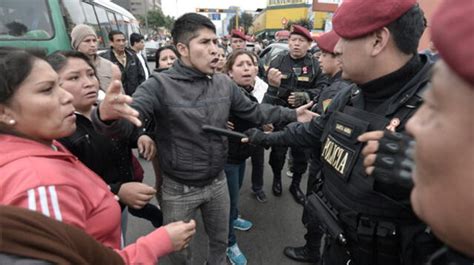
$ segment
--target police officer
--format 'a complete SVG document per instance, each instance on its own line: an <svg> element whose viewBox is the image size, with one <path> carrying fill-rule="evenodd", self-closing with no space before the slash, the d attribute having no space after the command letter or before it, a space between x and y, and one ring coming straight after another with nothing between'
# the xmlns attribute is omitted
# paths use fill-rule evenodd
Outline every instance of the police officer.
<svg viewBox="0 0 474 265"><path fill-rule="evenodd" d="M246 37L244 33L239 30L233 29L231 32L231 41L230 45L232 49L232 51L235 51L241 49L246 49L247 38Z"/></svg>
<svg viewBox="0 0 474 265"><path fill-rule="evenodd" d="M334 31L331 31L320 35L314 39L321 51L321 55L319 58L320 67L323 74L327 75L329 78L330 85L323 88L318 98L314 100L315 104L312 110L320 114L324 113L334 97L338 92L345 89L352 84L348 81L342 79L342 65L338 56L334 52L335 47L340 38ZM302 222L308 230L304 237L306 241L305 245L301 247L285 247L284 254L291 259L304 262L317 262L320 258L319 251L321 243L322 232L320 231L318 222L311 222L307 207L304 207ZM319 174L321 167L321 161L319 158L320 149L311 149L309 164L308 175L307 194L314 190L318 189L318 185L322 184L321 174Z"/></svg>
<svg viewBox="0 0 474 265"><path fill-rule="evenodd" d="M323 76L319 67L319 63L308 53L312 40L310 32L305 28L299 25L293 25L289 39L289 52L278 55L270 64L266 79L269 87L262 102L294 108L306 103L319 95L321 88L327 85L327 78ZM293 158L293 176L292 183L289 189L297 203L304 204L305 198L304 194L300 189L300 182L303 174L306 170L307 164L307 156L304 149L296 147L291 149L291 153ZM274 146L271 150L269 163L272 168L274 177L272 188L274 195L280 196L282 192L281 179L281 172L285 162L287 147L280 147ZM276 130L281 129L281 126L275 125Z"/></svg>
<svg viewBox="0 0 474 265"><path fill-rule="evenodd" d="M364 169L361 151L363 144L357 140L358 136L367 131L379 130L404 131L406 122L422 102L420 95L427 86L431 64L425 55L418 55L417 50L419 40L425 28L423 13L415 0L354 0L343 2L333 16L333 28L341 38L336 47L336 53L340 54L343 67L343 78L352 80L357 86L344 89L334 98L325 113L308 124L291 124L282 132L270 134L261 134L253 130L247 132L251 141L268 145L279 144L320 147L321 153L323 183L318 191L308 196L308 205L327 236L323 252L323 263L333 265L346 264L375 265L422 264L438 244L426 227L414 214L409 203L409 189L395 183L367 176Z"/></svg>
<svg viewBox="0 0 474 265"><path fill-rule="evenodd" d="M474 65L465 63L474 61L474 34L474 17L473 19L474 7L471 0L460 0L454 5L449 1L443 1L434 16L431 31L433 42L439 49L440 60L435 64L431 84L431 89L424 94L425 102L420 109L407 123L407 132L414 137L416 143L413 154L416 164L413 174L414 188L411 195L414 212L429 225L433 232L448 245L435 253L429 261L428 265L474 265L474 210L474 197L472 191L474 184L474 165L473 124L472 114L474 110L472 103L474 99ZM368 174L377 176L382 172L388 172L391 178L399 178L399 180L406 181L405 175L398 175L393 173L407 171L405 162L414 160L402 150L410 151L410 145L406 144L403 137L386 134L380 141L369 141L363 151ZM381 137L384 132L370 132L359 137L364 141ZM393 161L404 161L389 167L384 162L388 156ZM389 146L395 146L402 152L394 152ZM450 21L461 21L464 22L454 25Z"/></svg>

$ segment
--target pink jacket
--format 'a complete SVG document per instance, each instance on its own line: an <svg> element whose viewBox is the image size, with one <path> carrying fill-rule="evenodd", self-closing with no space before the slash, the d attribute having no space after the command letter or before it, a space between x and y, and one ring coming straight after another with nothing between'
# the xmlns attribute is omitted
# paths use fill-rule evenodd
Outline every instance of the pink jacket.
<svg viewBox="0 0 474 265"><path fill-rule="evenodd" d="M85 166L59 143L54 140L53 144L59 151L35 141L9 135L0 134L0 204L17 206L40 212L47 216L81 228L101 243L116 250L122 257L127 264L153 264L157 262L158 258L172 252L172 242L166 230L162 227L138 240L120 251L121 236L120 225L121 210L119 205L103 180Z"/></svg>

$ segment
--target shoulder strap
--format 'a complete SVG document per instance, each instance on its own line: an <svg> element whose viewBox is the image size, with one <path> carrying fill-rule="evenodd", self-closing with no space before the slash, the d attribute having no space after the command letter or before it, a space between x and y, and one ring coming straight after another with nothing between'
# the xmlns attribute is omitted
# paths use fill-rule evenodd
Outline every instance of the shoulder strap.
<svg viewBox="0 0 474 265"><path fill-rule="evenodd" d="M399 108L394 114L393 117L397 117L400 121L401 126L396 129L404 129L405 125L406 124L408 120L421 105L423 102L423 98L422 96L425 91L430 87L430 82L427 82L420 86L418 90L411 98L407 99L403 106L404 107Z"/></svg>

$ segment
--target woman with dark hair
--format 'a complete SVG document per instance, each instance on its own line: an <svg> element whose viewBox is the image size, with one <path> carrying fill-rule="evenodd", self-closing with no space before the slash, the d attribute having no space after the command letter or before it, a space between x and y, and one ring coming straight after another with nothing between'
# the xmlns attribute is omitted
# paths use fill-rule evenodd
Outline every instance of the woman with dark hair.
<svg viewBox="0 0 474 265"><path fill-rule="evenodd" d="M218 52L218 56L219 60L216 66L215 72L219 73L223 73L224 71L225 66L226 62L226 56L224 47L222 45L218 45L218 49L217 47Z"/></svg>
<svg viewBox="0 0 474 265"><path fill-rule="evenodd" d="M154 71L158 72L162 71L171 67L174 62L178 57L178 54L175 47L171 45L166 45L168 46L163 46L159 48L156 52L155 57L155 61L156 65Z"/></svg>
<svg viewBox="0 0 474 265"><path fill-rule="evenodd" d="M251 222L239 217L238 210L239 193L242 185L245 172L245 161L255 152L257 147L251 144L242 144L240 140L229 138L228 158L224 169L226 176L229 190L230 204L229 233L227 255L232 264L237 264L242 265L247 263L246 258L237 245L234 229L245 231L250 229L253 225ZM255 61L251 52L241 49L235 51L229 55L225 68L227 74L241 89L243 94L248 97L251 101L258 102L258 100L251 94L255 80L256 75L255 66ZM231 115L229 115L229 122L235 131L243 132L250 128L258 127L258 125Z"/></svg>
<svg viewBox="0 0 474 265"><path fill-rule="evenodd" d="M90 119L99 88L99 83L92 63L85 54L75 51L61 51L48 56L47 60L59 76L61 87L73 95L73 104L76 110L76 131L71 135L58 140L81 161L103 179L109 185L111 192L118 196L123 211L127 205L130 212L135 216L150 220L156 228L162 225L162 215L160 210L155 206L149 203L155 193L152 187L142 183L133 181L137 178L133 169L131 149L138 146L142 149L145 144L153 140L147 134L135 135L130 139L112 139L95 132ZM144 155L148 160L153 156L156 149L148 150ZM122 219L122 226L123 234L126 234L126 219Z"/></svg>
<svg viewBox="0 0 474 265"><path fill-rule="evenodd" d="M0 48L0 146L0 191L0 204L22 207L41 212L45 215L80 228L106 246L115 249L122 257L127 264L138 263L150 264L155 263L159 257L186 246L195 230L195 223L172 223L156 230L121 250L120 207L115 198L103 180L84 165L61 144L55 140L73 134L76 128L76 118L73 96L61 87L65 83L59 83L58 75L45 60L23 50L12 48ZM93 71L85 70L94 80ZM112 86L119 87L119 81L114 81ZM90 66L84 62L86 69Z"/></svg>

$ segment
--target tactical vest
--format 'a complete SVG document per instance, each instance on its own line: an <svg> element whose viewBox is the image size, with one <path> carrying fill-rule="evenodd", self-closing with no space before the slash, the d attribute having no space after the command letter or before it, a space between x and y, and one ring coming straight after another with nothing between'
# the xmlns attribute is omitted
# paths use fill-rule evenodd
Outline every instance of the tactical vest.
<svg viewBox="0 0 474 265"><path fill-rule="evenodd" d="M281 84L278 90L277 96L281 99L286 102L291 92L302 92L314 88L313 85L317 76L317 67L319 67L312 57L307 54L301 64L295 65L291 59L288 53L275 58L276 62L272 67L277 68L282 74Z"/></svg>
<svg viewBox="0 0 474 265"><path fill-rule="evenodd" d="M322 174L324 178L324 183L321 187L324 200L328 206L338 217L342 228L348 239L347 247L353 260L351 264L368 265L417 264L412 262L417 259L417 254L421 257L426 256L423 252L433 249L425 246L432 244L432 235L424 233L425 227L414 214L409 203L408 190L405 200L398 200L374 189L375 183L374 178L366 175L363 164L364 156L360 153L364 145L357 140L358 136L366 132L391 128L397 131L403 131L407 121L422 103L421 93L427 85L425 81L402 96L401 100L394 101L387 100L388 110L385 115L364 111L362 107L357 105L354 99L360 96L358 90L354 89L355 85L344 90L342 97L326 124L321 140L322 144L321 149ZM394 186L395 193L402 188L398 186ZM421 246L421 250L415 248L416 243Z"/></svg>

